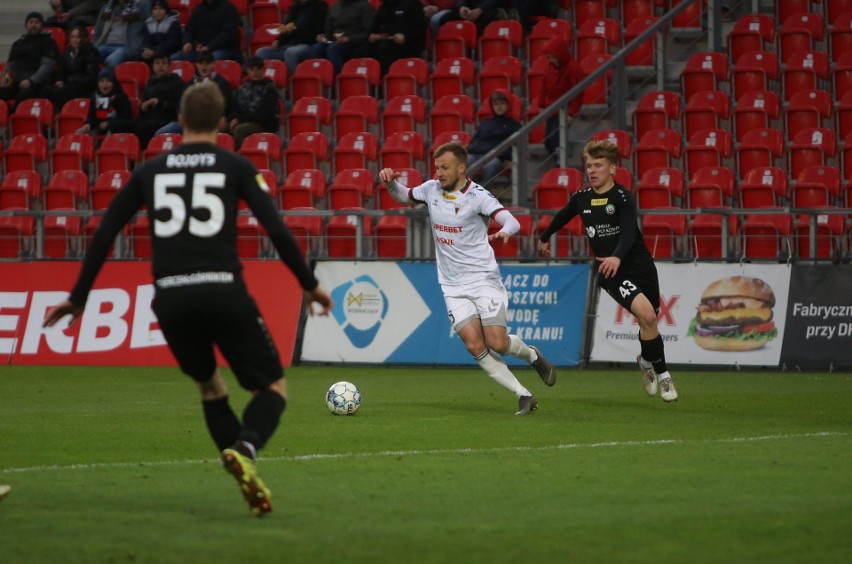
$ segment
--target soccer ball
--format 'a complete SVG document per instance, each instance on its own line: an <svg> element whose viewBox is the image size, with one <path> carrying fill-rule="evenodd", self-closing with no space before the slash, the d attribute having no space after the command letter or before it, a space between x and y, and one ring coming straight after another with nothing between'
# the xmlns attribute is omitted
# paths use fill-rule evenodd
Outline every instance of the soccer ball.
<svg viewBox="0 0 852 564"><path fill-rule="evenodd" d="M326 393L326 405L330 412L335 415L354 415L360 407L361 403L361 394L357 387L353 383L343 381L333 384Z"/></svg>

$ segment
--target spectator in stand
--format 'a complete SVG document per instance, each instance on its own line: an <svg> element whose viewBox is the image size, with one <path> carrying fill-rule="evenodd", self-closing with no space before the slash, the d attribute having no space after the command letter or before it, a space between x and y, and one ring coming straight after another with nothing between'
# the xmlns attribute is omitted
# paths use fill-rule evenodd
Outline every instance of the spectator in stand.
<svg viewBox="0 0 852 564"><path fill-rule="evenodd" d="M307 58L310 47L316 40L317 36L323 33L329 5L323 0L295 0L292 5L284 23L278 26L279 37L270 46L259 49L256 54L265 60L275 59L284 61L287 65L290 75L294 72L299 62Z"/></svg>
<svg viewBox="0 0 852 564"><path fill-rule="evenodd" d="M97 86L97 76L100 68L98 50L89 42L88 29L84 26L77 26L70 29L68 33L68 44L65 51L59 58L57 66L56 80L51 88L45 90L45 97L50 98L57 109L61 109L67 101L76 98L91 98Z"/></svg>
<svg viewBox="0 0 852 564"><path fill-rule="evenodd" d="M359 49L355 56L373 58L379 60L383 74L387 72L392 63L399 59L413 57L421 57L425 45L426 29L426 21L420 0L382 0L376 12L366 44Z"/></svg>
<svg viewBox="0 0 852 564"><path fill-rule="evenodd" d="M138 60L141 55L145 21L150 15L150 0L108 0L101 10L94 29L95 45L99 51L101 63L106 67L113 68L122 62L132 60Z"/></svg>
<svg viewBox="0 0 852 564"><path fill-rule="evenodd" d="M339 72L346 61L354 57L357 49L365 43L375 15L375 11L369 0L336 0L329 9L325 24L325 31L316 37L316 43L309 49L307 58L326 58L333 64L335 73Z"/></svg>
<svg viewBox="0 0 852 564"><path fill-rule="evenodd" d="M441 25L449 18L453 15L453 9L455 6L455 0L422 0L424 14L428 19L431 36L435 38Z"/></svg>
<svg viewBox="0 0 852 564"><path fill-rule="evenodd" d="M243 61L240 43L239 29L241 22L240 16L236 8L227 0L203 0L193 10L184 29L182 50L172 55L172 60L196 60L200 52L211 51L215 60L232 60Z"/></svg>
<svg viewBox="0 0 852 564"><path fill-rule="evenodd" d="M580 65L571 54L569 45L560 37L553 36L545 45L543 51L550 63L543 78L542 86L538 99L539 108L544 109L550 106L564 94L582 80L585 75ZM559 123L559 116L558 111L546 121L545 134L545 146L547 150L553 157L557 165L561 167L558 153L560 146ZM582 96L578 96L569 102L567 109L567 118L569 126L573 121L573 117L578 114L582 106Z"/></svg>
<svg viewBox="0 0 852 564"><path fill-rule="evenodd" d="M215 65L212 51L200 51L195 62L196 74L186 87L197 84L210 80L216 83L220 90L225 101L225 118L223 131L228 131L228 125L234 115L234 106L233 91L227 79L220 75L215 70ZM172 122L157 130L156 134L171 133L182 133L182 129L178 122Z"/></svg>
<svg viewBox="0 0 852 564"><path fill-rule="evenodd" d="M113 133L124 132L135 133L135 124L133 120L130 101L117 81L114 72L108 68L103 68L98 75L98 85L91 101L87 122L79 129L77 133L91 133L95 135L102 136Z"/></svg>
<svg viewBox="0 0 852 564"><path fill-rule="evenodd" d="M253 133L266 132L274 133L278 131L280 120L279 108L281 99L273 81L265 75L263 59L258 56L251 57L246 66L248 78L234 93L235 116L231 121L230 126L234 136L235 149L239 149L244 139Z"/></svg>
<svg viewBox="0 0 852 564"><path fill-rule="evenodd" d="M488 24L496 20L508 18L509 0L458 0L455 7L450 15L445 17L442 22L457 20L466 20L475 23L480 34Z"/></svg>
<svg viewBox="0 0 852 564"><path fill-rule="evenodd" d="M535 18L554 18L558 17L558 7L553 0L511 0L510 5L510 16L515 15L522 24L528 34L536 22Z"/></svg>
<svg viewBox="0 0 852 564"><path fill-rule="evenodd" d="M140 142L140 146L144 148L153 136L159 133L161 128L177 122L177 116L179 104L184 88L184 81L177 75L170 72L170 58L168 53L157 53L152 59L152 69L153 73L142 92L140 108L140 120L137 124L136 132Z"/></svg>
<svg viewBox="0 0 852 564"><path fill-rule="evenodd" d="M45 22L45 27L56 27L64 29L69 29L79 26L91 26L95 25L99 11L106 0L50 0L50 6L54 15L47 18Z"/></svg>
<svg viewBox="0 0 852 564"><path fill-rule="evenodd" d="M177 12L172 11L167 0L153 0L151 7L151 16L145 22L145 26L143 30L143 47L141 55L143 61L152 62L155 54L164 53L170 56L181 50L182 30Z"/></svg>
<svg viewBox="0 0 852 564"><path fill-rule="evenodd" d="M44 87L50 83L52 72L58 56L56 45L51 35L43 31L44 17L38 12L30 12L25 19L26 33L14 42L11 48L6 65L0 80L0 99L19 101L40 96Z"/></svg>
<svg viewBox="0 0 852 564"><path fill-rule="evenodd" d="M521 129L521 124L516 120L510 117L511 109L511 101L508 91L500 88L491 93L489 100L492 111L492 117L481 122L468 146L468 157L472 165L478 161L487 153L512 134ZM484 182L484 186L488 189L492 180L500 174L504 167L504 161L511 160L511 149L508 149L499 156L488 161L481 170L481 176Z"/></svg>

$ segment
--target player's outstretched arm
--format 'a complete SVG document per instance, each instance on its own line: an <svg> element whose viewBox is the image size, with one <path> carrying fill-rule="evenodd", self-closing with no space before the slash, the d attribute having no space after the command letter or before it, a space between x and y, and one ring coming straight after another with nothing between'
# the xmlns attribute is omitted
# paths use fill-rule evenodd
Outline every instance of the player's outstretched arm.
<svg viewBox="0 0 852 564"><path fill-rule="evenodd" d="M46 312L42 327L52 327L61 319L66 315L73 315L70 324L73 324L82 312L85 306L74 305L71 301L66 299L62 302L50 308Z"/></svg>
<svg viewBox="0 0 852 564"><path fill-rule="evenodd" d="M502 226L500 230L493 234L488 236L489 241L492 240L497 239L501 240L504 244L508 242L509 238L520 231L520 225L516 218L509 211L504 209L498 212L493 218Z"/></svg>
<svg viewBox="0 0 852 564"><path fill-rule="evenodd" d="M398 202L404 204L410 204L412 203L409 197L409 189L395 180L401 176L400 172L396 172L390 168L384 168L379 173L380 180L385 183L385 185L392 197Z"/></svg>
<svg viewBox="0 0 852 564"><path fill-rule="evenodd" d="M324 289L318 286L313 289L304 291L304 297L307 308L310 315L314 315L314 310L311 305L315 303L319 304L322 309L317 314L325 316L330 312L334 305L333 301L329 294Z"/></svg>

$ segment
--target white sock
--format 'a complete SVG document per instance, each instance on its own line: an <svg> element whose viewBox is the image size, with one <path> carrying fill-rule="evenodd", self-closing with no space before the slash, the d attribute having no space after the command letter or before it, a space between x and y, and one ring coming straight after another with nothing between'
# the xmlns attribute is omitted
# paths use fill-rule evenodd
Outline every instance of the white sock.
<svg viewBox="0 0 852 564"><path fill-rule="evenodd" d="M502 386L511 391L518 397L532 395L517 379L502 359L497 355L487 349L483 354L476 358L479 365L489 376Z"/></svg>
<svg viewBox="0 0 852 564"><path fill-rule="evenodd" d="M531 363L537 360L538 356L535 351L530 348L526 343L516 335L509 335L510 344L509 349L507 354Z"/></svg>
<svg viewBox="0 0 852 564"><path fill-rule="evenodd" d="M662 380L668 378L670 379L671 377L669 372L667 371L656 375L658 376L658 380Z"/></svg>

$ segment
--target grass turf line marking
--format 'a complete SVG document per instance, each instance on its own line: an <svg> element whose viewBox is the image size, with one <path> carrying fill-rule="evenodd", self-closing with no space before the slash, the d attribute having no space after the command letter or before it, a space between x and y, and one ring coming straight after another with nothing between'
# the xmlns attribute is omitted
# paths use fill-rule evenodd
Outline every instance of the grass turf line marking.
<svg viewBox="0 0 852 564"><path fill-rule="evenodd" d="M667 439L636 441L621 441L590 443L573 443L552 445L479 448L438 449L424 450L392 450L373 452L322 453L301 455L262 457L260 462L281 461L296 461L329 460L348 458L362 458L396 456L410 456L514 452L616 447L669 445L678 444L735 443L837 436L849 436L851 432L818 432L814 433L766 435L749 437L739 437L693 441L681 439ZM44 471L90 470L100 468L111 468L161 466L218 463L215 459L209 460L187 460L98 463L59 465L48 465L0 469L0 474L15 474Z"/></svg>

